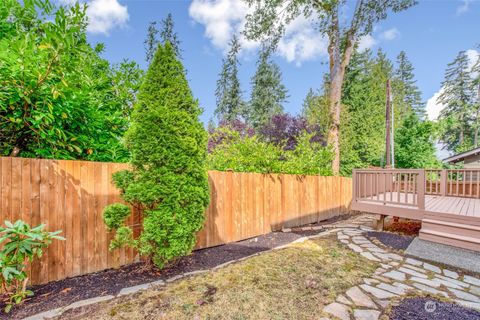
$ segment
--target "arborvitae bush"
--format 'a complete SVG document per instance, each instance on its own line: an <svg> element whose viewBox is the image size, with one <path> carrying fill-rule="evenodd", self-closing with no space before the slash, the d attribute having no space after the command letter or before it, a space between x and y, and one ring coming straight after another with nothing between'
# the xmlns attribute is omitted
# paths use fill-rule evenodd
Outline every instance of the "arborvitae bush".
<svg viewBox="0 0 480 320"><path fill-rule="evenodd" d="M140 89L132 117L132 124L125 137L126 144L131 154L131 170L120 172L114 175L113 180L120 190L125 201L142 212L143 218L143 227L139 236L134 239L124 223L125 217L121 214L115 215L110 213L109 217L118 216L121 221L116 223L110 223L117 231L114 247L121 245L131 245L137 248L142 255L147 256L159 267L177 257L189 254L194 246L197 232L203 227L204 213L209 201L208 179L205 165L206 155L207 134L199 120L201 110L192 94L185 76L185 71L170 44L159 46ZM112 206L108 206L104 212L108 213Z"/></svg>

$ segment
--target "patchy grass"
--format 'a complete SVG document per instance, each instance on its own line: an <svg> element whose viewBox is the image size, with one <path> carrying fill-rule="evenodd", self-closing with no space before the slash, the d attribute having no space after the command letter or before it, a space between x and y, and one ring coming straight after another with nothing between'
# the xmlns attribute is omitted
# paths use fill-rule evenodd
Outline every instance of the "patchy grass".
<svg viewBox="0 0 480 320"><path fill-rule="evenodd" d="M343 247L333 238L320 238L293 245L287 248L266 253L209 273L199 275L172 283L162 288L152 289L130 296L120 298L107 302L71 311L63 315L61 319L249 319L312 319L318 317L323 307L334 300L337 295L373 273L377 265Z"/></svg>

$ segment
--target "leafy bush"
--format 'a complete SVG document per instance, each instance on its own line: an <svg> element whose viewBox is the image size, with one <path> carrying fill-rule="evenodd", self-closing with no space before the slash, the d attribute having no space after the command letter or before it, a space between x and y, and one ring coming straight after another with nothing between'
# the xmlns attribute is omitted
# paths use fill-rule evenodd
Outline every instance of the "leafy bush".
<svg viewBox="0 0 480 320"><path fill-rule="evenodd" d="M25 222L18 220L13 224L9 221L5 221L6 227L0 227L0 242L3 246L0 252L0 272L1 270L0 280L3 291L8 295L9 299L4 312L9 312L13 305L21 303L27 296L33 295L32 291L26 289L29 278L26 272L27 263L41 257L45 248L51 243L53 239L64 240L64 238L57 235L62 231L49 232L44 230L45 225L40 225L36 227L32 228Z"/></svg>
<svg viewBox="0 0 480 320"><path fill-rule="evenodd" d="M209 187L205 164L207 147L207 135L199 119L201 112L197 102L193 97L185 76L185 72L169 42L164 45L160 45L151 63L139 92L138 99L132 115L132 124L125 137L126 144L131 154L131 171L123 171L113 176L116 186L121 190L123 199L134 207L141 210L143 217L143 228L138 238L134 239L130 228L123 226L116 229L115 239L111 244L112 248L125 245L135 247L143 256L147 256L156 266L161 267L177 257L190 253L194 246L197 232L203 227L204 213L209 201ZM110 206L104 209L107 213L112 210Z"/></svg>
<svg viewBox="0 0 480 320"><path fill-rule="evenodd" d="M106 207L103 212L103 219L109 230L117 229L124 225L125 219L129 216L131 211L129 207L123 204L119 203L115 203Z"/></svg>
<svg viewBox="0 0 480 320"><path fill-rule="evenodd" d="M215 132L227 138L208 155L208 167L213 170L218 170L222 171L231 170L238 172L279 173L323 175L331 175L331 164L332 154L328 148L324 147L321 143L312 142L315 133L300 133L297 138L295 150L285 150L279 145L262 141L257 135L249 136L245 136L238 132L225 128L221 128Z"/></svg>

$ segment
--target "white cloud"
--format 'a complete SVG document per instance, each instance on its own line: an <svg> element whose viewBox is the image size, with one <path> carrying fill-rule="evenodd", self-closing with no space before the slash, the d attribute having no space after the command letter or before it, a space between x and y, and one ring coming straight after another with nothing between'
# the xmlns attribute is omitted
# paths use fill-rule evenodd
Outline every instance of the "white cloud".
<svg viewBox="0 0 480 320"><path fill-rule="evenodd" d="M253 51L259 47L259 42L247 40L241 33L244 29L246 15L252 11L245 2L237 0L193 0L189 8L189 15L196 22L205 26L205 35L212 43L216 47L222 50L227 50L229 42L233 34L239 35L240 42L244 51ZM313 60L319 56L327 54L327 41L314 27L311 22L303 17L299 17L290 23L285 30L285 36L279 41L277 53L288 61L299 65L304 61Z"/></svg>
<svg viewBox="0 0 480 320"><path fill-rule="evenodd" d="M442 88L437 92L427 101L426 108L428 119L433 120L437 120L439 115L441 111L445 106L444 105L437 102L438 97L440 96L444 89ZM468 49L466 53L469 59L469 63L468 67L470 70L473 66L478 60L480 56L480 52L476 50L472 49Z"/></svg>
<svg viewBox="0 0 480 320"><path fill-rule="evenodd" d="M385 31L380 34L380 38L383 40L390 41L396 39L399 35L400 37L400 33L397 28L392 28Z"/></svg>
<svg viewBox="0 0 480 320"><path fill-rule="evenodd" d="M129 19L129 16L127 6L122 5L116 0L93 0L88 3L87 14L89 23L87 29L90 33L99 33L108 34L112 29L126 26Z"/></svg>
<svg viewBox="0 0 480 320"><path fill-rule="evenodd" d="M361 52L371 48L377 44L377 40L371 35L368 34L360 38L358 42L358 50Z"/></svg>
<svg viewBox="0 0 480 320"><path fill-rule="evenodd" d="M470 0L463 0L461 5L457 7L456 11L456 15L458 16L463 14L469 11L470 9L470 3L474 1Z"/></svg>
<svg viewBox="0 0 480 320"><path fill-rule="evenodd" d="M426 109L427 115L429 120L437 120L439 115L441 111L444 107L444 105L437 102L438 97L442 94L443 90L443 88L437 92L430 98L427 100Z"/></svg>

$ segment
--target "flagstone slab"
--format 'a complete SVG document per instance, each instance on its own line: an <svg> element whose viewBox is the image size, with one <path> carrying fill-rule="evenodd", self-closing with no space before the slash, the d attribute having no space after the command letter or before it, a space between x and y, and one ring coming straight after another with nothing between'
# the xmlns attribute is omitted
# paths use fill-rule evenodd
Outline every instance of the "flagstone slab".
<svg viewBox="0 0 480 320"><path fill-rule="evenodd" d="M365 291L371 294L375 297L379 299L387 299L392 298L397 296L397 295L387 291L373 287L372 286L363 284L359 286Z"/></svg>
<svg viewBox="0 0 480 320"><path fill-rule="evenodd" d="M346 306L340 303L335 302L326 306L323 310L324 312L332 315L342 320L350 320L349 308Z"/></svg>
<svg viewBox="0 0 480 320"><path fill-rule="evenodd" d="M354 309L354 314L355 320L378 320L380 315L380 312L375 310L364 310L356 309L355 311Z"/></svg>
<svg viewBox="0 0 480 320"><path fill-rule="evenodd" d="M346 293L346 294L353 302L356 306L371 308L377 308L375 304L372 299L363 292L360 288L356 287L351 287L353 288L348 289Z"/></svg>

